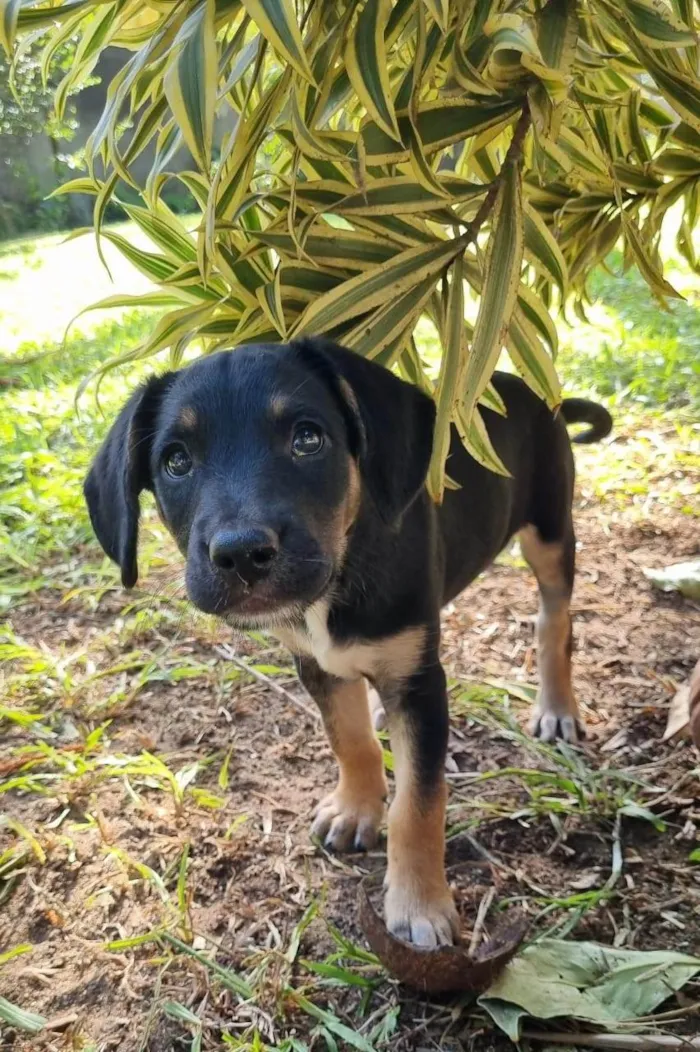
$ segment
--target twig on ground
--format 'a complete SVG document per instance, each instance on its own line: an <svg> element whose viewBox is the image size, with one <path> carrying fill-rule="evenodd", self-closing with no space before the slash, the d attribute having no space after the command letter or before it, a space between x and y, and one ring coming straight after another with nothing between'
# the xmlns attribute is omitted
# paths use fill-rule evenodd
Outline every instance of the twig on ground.
<svg viewBox="0 0 700 1052"><path fill-rule="evenodd" d="M468 956L472 957L475 953L478 947L485 920L496 893L496 888L492 885L482 898L479 905L476 919L472 933L468 951Z"/></svg>
<svg viewBox="0 0 700 1052"><path fill-rule="evenodd" d="M634 1021L635 1024L649 1023L658 1025L658 1023L668 1021L676 1021L700 1013L700 1002L695 1002L689 1005L664 1012L637 1017Z"/></svg>
<svg viewBox="0 0 700 1052"><path fill-rule="evenodd" d="M79 1019L79 1013L72 1011L50 1018L45 1025L45 1030L61 1030L75 1022Z"/></svg>
<svg viewBox="0 0 700 1052"><path fill-rule="evenodd" d="M531 1040L541 1041L551 1044L562 1044L571 1047L579 1046L607 1050L611 1052L700 1052L700 1038L690 1038L668 1035L650 1035L600 1034L590 1033L531 1031L523 1031L522 1037Z"/></svg>
<svg viewBox="0 0 700 1052"><path fill-rule="evenodd" d="M271 678L237 656L228 645L224 645L214 648L217 653L271 689L301 710L310 718L316 722L320 721L321 715Z"/></svg>

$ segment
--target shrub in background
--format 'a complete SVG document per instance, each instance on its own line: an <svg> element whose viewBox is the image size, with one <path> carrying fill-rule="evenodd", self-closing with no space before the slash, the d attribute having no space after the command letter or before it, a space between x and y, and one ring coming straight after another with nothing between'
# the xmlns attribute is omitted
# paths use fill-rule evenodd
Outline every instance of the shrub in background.
<svg viewBox="0 0 700 1052"><path fill-rule="evenodd" d="M98 232L121 179L141 198L125 210L153 241L154 251L142 251L113 230L101 232L161 288L140 301L170 308L135 356L168 350L175 365L194 340L204 350L307 333L328 333L434 393L439 412L429 486L441 496L450 423L455 423L472 454L494 470L504 470L488 441L479 407L503 411L489 380L503 347L529 385L554 408L561 398L555 368L557 334L552 315L567 306L584 311L587 278L619 240L627 267L635 265L661 301L677 294L663 275L659 247L662 224L671 206L683 200L677 247L696 268L691 233L697 219L700 172L700 80L698 76L697 6L690 0L177 0L173 2L74 0L29 6L5 0L0 28L9 53L26 32L45 39L46 57L68 37L78 38L76 57L56 91L57 116L64 115L66 98L91 73L103 48L115 45L130 49L125 64L110 86L106 107L86 146L89 173L65 188L95 195L94 224ZM412 338L419 316L428 314L440 336L443 356L437 380L429 375ZM176 178L197 200L202 218L191 232L163 202L164 187ZM142 151L155 145L154 163L143 186L130 169ZM193 170L174 173L171 160L184 144L192 154ZM232 129L217 152L213 148L216 117L228 120ZM464 320L467 296L479 298L474 325Z"/></svg>

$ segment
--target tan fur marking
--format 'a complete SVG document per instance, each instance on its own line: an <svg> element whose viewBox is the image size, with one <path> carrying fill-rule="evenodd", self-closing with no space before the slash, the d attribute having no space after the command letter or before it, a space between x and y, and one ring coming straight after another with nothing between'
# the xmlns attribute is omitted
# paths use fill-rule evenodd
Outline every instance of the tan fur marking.
<svg viewBox="0 0 700 1052"><path fill-rule="evenodd" d="M193 407L185 406L180 411L178 415L178 422L183 429L190 430L194 430L197 425L197 415Z"/></svg>
<svg viewBox="0 0 700 1052"><path fill-rule="evenodd" d="M288 400L283 395L276 395L272 397L269 408L271 416L275 419L279 419L284 416L289 404Z"/></svg>
<svg viewBox="0 0 700 1052"><path fill-rule="evenodd" d="M359 416L359 407L355 393L348 381L343 377L339 377L338 380L339 386L346 401L355 414Z"/></svg>
<svg viewBox="0 0 700 1052"><path fill-rule="evenodd" d="M571 659L568 651L570 628L569 604L563 601L561 606L557 609L541 607L537 623L538 659L541 706L559 715L563 714L575 716L579 713L571 682Z"/></svg>
<svg viewBox="0 0 700 1052"><path fill-rule="evenodd" d="M385 910L389 930L420 945L434 945L451 942L457 928L457 917L452 895L446 879L444 864L447 788L443 777L427 798L418 786L414 747L401 716L389 720L396 781L396 794L389 811L387 888Z"/></svg>
<svg viewBox="0 0 700 1052"><path fill-rule="evenodd" d="M386 780L384 774L382 750L371 725L366 683L362 680L354 682L340 682L334 692L325 725L329 740L340 765L339 787L355 796L385 799L387 791Z"/></svg>
<svg viewBox="0 0 700 1052"><path fill-rule="evenodd" d="M343 536L345 537L354 524L356 518L359 511L361 499L361 483L359 469L354 459L350 457L348 459L348 481L346 498L343 506L342 525Z"/></svg>
<svg viewBox="0 0 700 1052"><path fill-rule="evenodd" d="M326 541L332 552L336 569L340 569L343 565L348 544L349 534L355 522L360 507L361 497L361 484L358 466L352 457L348 456L348 477L346 491L344 499L335 512L326 532Z"/></svg>
<svg viewBox="0 0 700 1052"><path fill-rule="evenodd" d="M293 653L312 655L323 670L342 679L355 680L363 676L380 683L385 680L397 685L410 676L420 663L424 647L426 630L423 625L409 628L378 642L359 641L345 645L337 645L331 638L327 628L328 602L322 599L306 612L304 628L275 628L273 632Z"/></svg>
<svg viewBox="0 0 700 1052"><path fill-rule="evenodd" d="M444 783L437 797L429 802L419 800L413 791L399 793L392 803L389 816L389 844L388 861L390 872L389 881L391 885L400 874L403 893L413 897L416 902L432 902L436 898L441 899L446 886L443 865L445 844L444 828L446 811L447 790Z"/></svg>
<svg viewBox="0 0 700 1052"><path fill-rule="evenodd" d="M364 847L371 847L376 840L384 812L387 789L382 750L372 728L365 680L339 683L330 698L321 707L325 728L332 748L339 764L339 779L335 791L325 798L318 807L312 832L316 835L329 838L333 847L342 850L350 848L358 841Z"/></svg>
<svg viewBox="0 0 700 1052"><path fill-rule="evenodd" d="M412 675L420 665L425 646L426 628L423 624L405 629L393 636L389 637L374 645L377 657L377 678L389 678L393 683L405 681Z"/></svg>
<svg viewBox="0 0 700 1052"><path fill-rule="evenodd" d="M563 551L560 543L547 543L542 541L537 530L534 526L525 526L519 533L519 538L522 554L535 573L540 586L555 592L565 592L566 588L562 566Z"/></svg>
<svg viewBox="0 0 700 1052"><path fill-rule="evenodd" d="M563 546L559 543L542 542L535 527L527 526L519 534L522 554L536 575L540 589L540 603L537 625L539 687L533 724L544 726L548 718L550 730L542 736L549 738L555 734L555 724L550 721L569 717L571 726L580 714L572 686L570 643L571 624L569 594L563 568ZM565 736L572 737L571 729L564 728Z"/></svg>

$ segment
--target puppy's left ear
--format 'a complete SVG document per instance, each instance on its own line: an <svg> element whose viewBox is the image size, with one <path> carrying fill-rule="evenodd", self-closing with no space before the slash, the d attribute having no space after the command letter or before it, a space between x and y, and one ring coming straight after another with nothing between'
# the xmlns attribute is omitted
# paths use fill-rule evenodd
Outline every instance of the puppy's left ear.
<svg viewBox="0 0 700 1052"><path fill-rule="evenodd" d="M143 489L152 489L150 454L157 413L162 396L174 379L174 372L150 379L132 394L117 417L95 459L84 483L84 494L95 534L106 554L120 566L122 582L125 588L132 588L138 579L137 554L138 526L140 513L139 496Z"/></svg>
<svg viewBox="0 0 700 1052"><path fill-rule="evenodd" d="M395 525L417 496L425 483L432 452L435 411L434 401L413 385L398 378L385 368L349 350L322 339L311 338L294 342L294 346L335 391L343 407L355 445L351 452L358 457L361 473L376 506L385 522Z"/></svg>

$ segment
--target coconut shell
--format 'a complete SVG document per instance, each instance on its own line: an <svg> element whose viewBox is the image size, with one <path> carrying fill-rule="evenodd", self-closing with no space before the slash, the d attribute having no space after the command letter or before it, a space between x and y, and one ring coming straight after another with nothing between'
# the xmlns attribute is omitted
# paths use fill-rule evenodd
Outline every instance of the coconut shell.
<svg viewBox="0 0 700 1052"><path fill-rule="evenodd" d="M495 931L491 939L480 946L472 957L465 946L461 945L430 949L415 946L391 934L371 901L367 879L359 887L359 921L369 944L387 970L402 983L422 992L470 991L476 993L485 991L516 952L523 941L528 926L525 917L519 915Z"/></svg>

